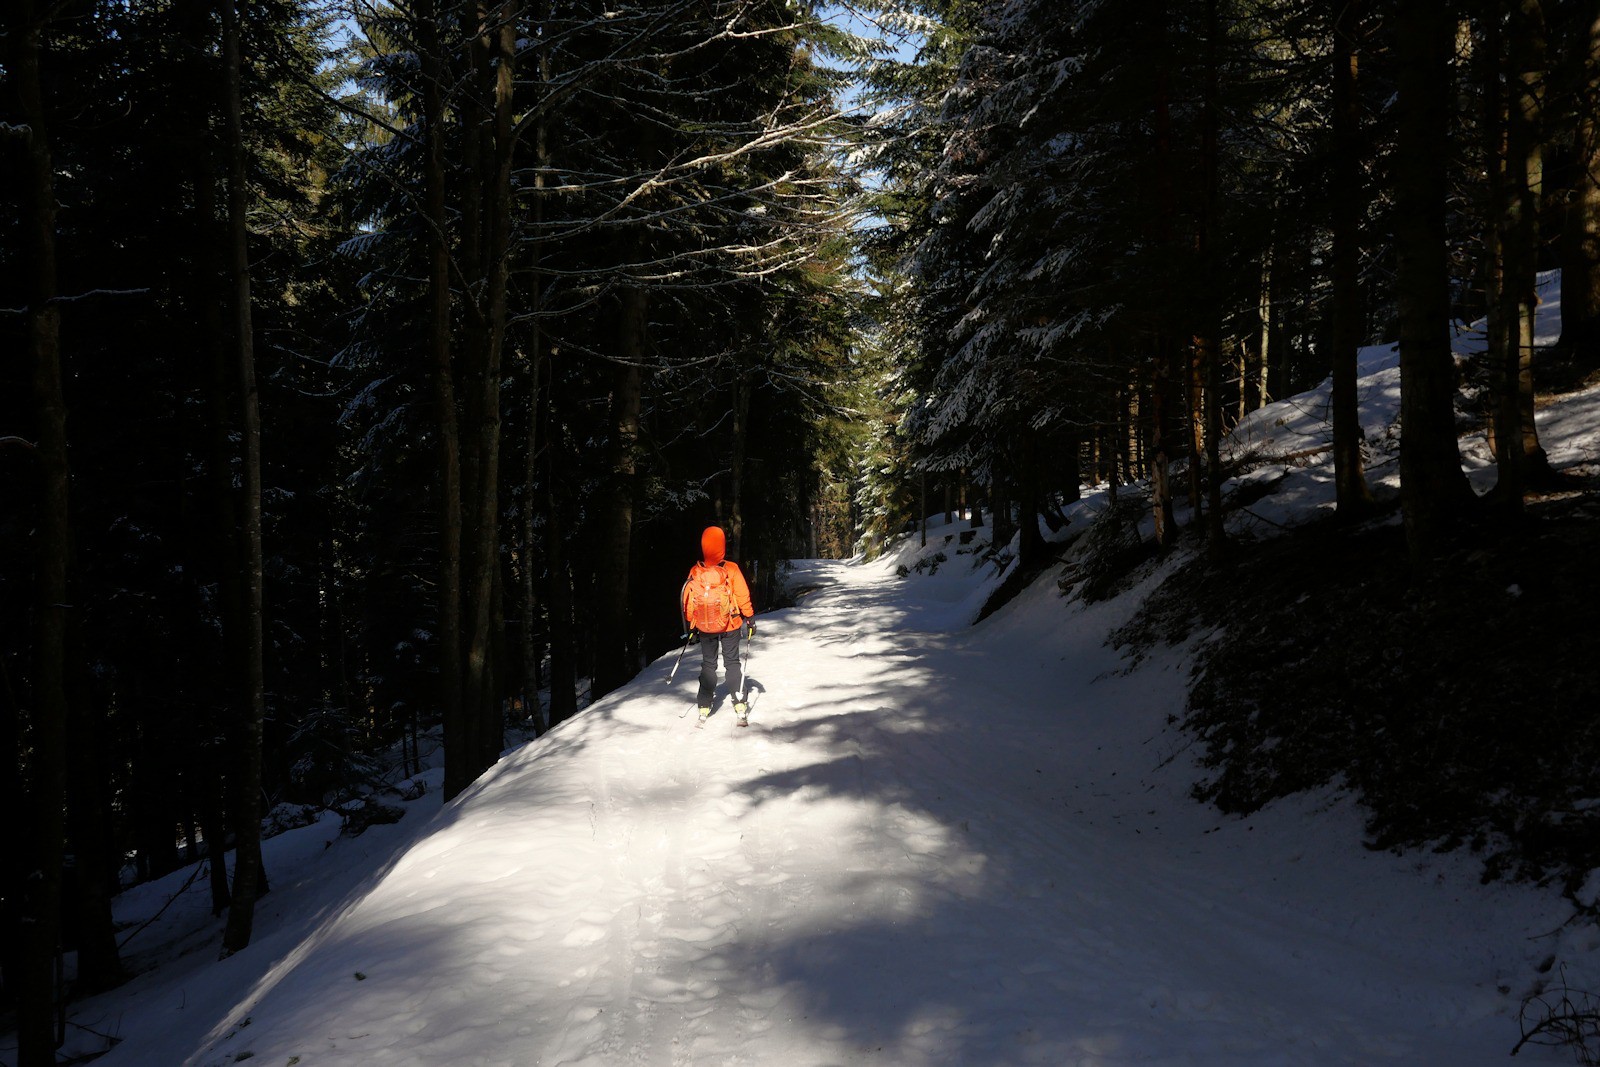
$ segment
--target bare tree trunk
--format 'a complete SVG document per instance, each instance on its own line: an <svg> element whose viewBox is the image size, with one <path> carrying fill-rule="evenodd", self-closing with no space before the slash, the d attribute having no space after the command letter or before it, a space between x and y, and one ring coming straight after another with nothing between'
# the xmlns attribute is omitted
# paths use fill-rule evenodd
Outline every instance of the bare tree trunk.
<svg viewBox="0 0 1600 1067"><path fill-rule="evenodd" d="M262 575L260 421L254 358L246 216L246 170L242 123L240 27L234 0L223 0L223 40L226 71L226 121L229 162L228 203L230 268L240 400L243 470L242 527L244 555L243 684L236 750L235 865L232 901L223 942L224 954L236 952L251 942L255 903L264 882L261 857L261 807L262 756L265 709L263 649L263 579Z"/></svg>
<svg viewBox="0 0 1600 1067"><path fill-rule="evenodd" d="M41 64L45 19L30 0L17 0L8 28L9 56L20 121L26 126L26 206L22 222L29 267L26 329L38 439L35 447L39 468L39 523L36 534L35 608L28 827L23 865L17 1028L19 1067L53 1067L61 1039L52 1016L63 991L57 986L55 964L60 945L67 732L66 655L69 603L69 472L60 345L60 313L57 301L56 219L52 156L42 91Z"/></svg>
<svg viewBox="0 0 1600 1067"><path fill-rule="evenodd" d="M1522 0L1514 16L1511 46L1514 67L1506 81L1512 96L1508 102L1508 193L1514 205L1507 218L1505 296L1514 316L1515 353L1505 364L1502 386L1506 395L1505 430L1516 435L1507 454L1516 454L1514 484L1519 489L1551 479L1552 472L1537 434L1532 363L1535 345L1538 257L1540 244L1539 217L1543 191L1543 102L1547 92L1548 50L1547 30L1541 0ZM1520 508L1520 492L1514 501L1504 501Z"/></svg>
<svg viewBox="0 0 1600 1067"><path fill-rule="evenodd" d="M1453 88L1451 65L1453 22L1445 8L1430 4L1398 4L1392 16L1397 67L1399 128L1394 167L1398 305L1400 324L1402 435L1400 453L1402 512L1412 562L1424 564L1473 495L1461 467L1454 418L1455 372L1449 338L1450 297L1448 276L1446 210L1449 111Z"/></svg>
<svg viewBox="0 0 1600 1067"><path fill-rule="evenodd" d="M1545 54L1542 10L1538 0L1521 0L1513 14L1507 42L1503 113L1505 121L1504 159L1489 164L1503 176L1503 193L1498 199L1498 245L1502 252L1500 286L1490 294L1505 325L1504 350L1490 355L1499 365L1494 380L1494 441L1499 477L1495 492L1500 504L1520 512L1526 490L1538 467L1548 468L1533 425L1531 360L1534 341L1539 202L1542 182L1542 144L1539 130Z"/></svg>
<svg viewBox="0 0 1600 1067"><path fill-rule="evenodd" d="M1195 344L1193 339L1183 359L1184 387L1184 449L1189 459L1186 480L1187 497L1194 523L1198 523L1203 516L1204 486L1202 458L1204 451L1204 395L1205 361L1211 357L1211 342L1208 337L1203 344Z"/></svg>
<svg viewBox="0 0 1600 1067"><path fill-rule="evenodd" d="M1202 447L1207 474L1206 530L1208 550L1214 558L1222 556L1225 545L1225 518L1223 514L1220 445L1222 419L1221 368L1222 315L1213 280L1219 273L1214 249L1220 244L1221 221L1219 139L1220 78L1219 39L1221 32L1216 0L1205 0L1206 56L1206 82L1203 106L1202 156L1204 190L1202 223L1199 233L1198 261L1201 273L1201 327L1194 346L1202 380L1203 441L1196 442L1192 467L1199 468Z"/></svg>
<svg viewBox="0 0 1600 1067"><path fill-rule="evenodd" d="M1275 246L1265 282L1268 288L1262 368L1263 404L1270 403L1272 398L1289 396L1296 392L1293 383L1293 347L1290 340L1288 321L1293 315L1286 291L1298 269L1294 249Z"/></svg>
<svg viewBox="0 0 1600 1067"><path fill-rule="evenodd" d="M508 263L511 227L512 111L516 18L516 2L509 0L487 14L487 22L479 26L474 51L482 58L475 64L492 107L478 157L483 232L479 240L483 286L479 342L468 354L474 365L470 378L480 392L472 406L474 441L470 478L464 477L464 508L471 506L472 546L462 545L471 568L465 587L464 619L468 619L463 704L470 722L469 743L475 749L473 777L496 761L504 738L495 673L501 574L499 555L499 472L501 437L500 388L507 316Z"/></svg>
<svg viewBox="0 0 1600 1067"><path fill-rule="evenodd" d="M476 776L463 704L461 591L462 573L462 502L460 442L451 333L450 258L443 155L445 111L444 102L445 71L436 0L418 0L417 26L423 101L423 135L426 140L423 165L424 213L428 236L428 325L438 436L438 518L439 552L436 606L438 693L444 734L445 776L442 792L446 802L461 792Z"/></svg>
<svg viewBox="0 0 1600 1067"><path fill-rule="evenodd" d="M1085 446L1083 438L1075 431L1068 435L1061 457L1062 462L1060 488L1064 503L1073 503L1081 500L1084 481L1083 464ZM1098 434L1092 431L1089 436L1090 458L1098 448ZM1049 500L1043 500L1041 505L1048 506ZM1095 477L1097 484L1099 479L1096 472ZM1095 468L1091 466L1092 473Z"/></svg>
<svg viewBox="0 0 1600 1067"><path fill-rule="evenodd" d="M221 759L215 759L203 785L207 791L202 812L202 830L204 834L213 917L220 916L231 904L231 895L228 887L226 861L226 816L224 806L224 786L219 766Z"/></svg>
<svg viewBox="0 0 1600 1067"><path fill-rule="evenodd" d="M628 655L631 621L629 607L630 570L637 443L639 437L647 297L642 288L630 287L621 291L617 331L618 368L615 372L611 406L612 420L608 465L613 487L601 526L602 562L597 580L595 664L591 688L596 699L622 686L631 676Z"/></svg>
<svg viewBox="0 0 1600 1067"><path fill-rule="evenodd" d="M1003 548L1008 545L1015 531L1012 521L1010 492L1006 483L997 470L991 477L990 501L991 523L991 545L997 549Z"/></svg>
<svg viewBox="0 0 1600 1067"><path fill-rule="evenodd" d="M460 170L464 180L452 182L459 221L455 237L456 271L459 278L460 333L455 358L459 429L460 496L460 627L461 746L463 788L484 770L485 725L484 684L489 665L483 637L491 604L493 575L484 556L485 538L483 507L487 483L485 435L492 416L486 405L491 393L488 370L491 354L489 231L493 205L493 73L485 23L487 13L476 0L459 0L456 9L458 34L468 61L458 80L454 130L460 153ZM447 61L446 75L454 71Z"/></svg>
<svg viewBox="0 0 1600 1067"><path fill-rule="evenodd" d="M1112 502L1116 502L1120 483L1126 467L1126 448L1127 442L1126 421L1130 418L1127 411L1128 401L1126 385L1120 380L1115 387L1110 423L1101 430L1109 435L1102 448L1105 458L1108 495Z"/></svg>
<svg viewBox="0 0 1600 1067"><path fill-rule="evenodd" d="M237 421L233 396L237 381L234 359L230 359L230 336L222 311L227 297L216 290L215 279L227 276L224 257L201 248L195 300L202 310L203 330L211 345L210 448L211 531L218 560L218 594L223 624L223 651L218 688L219 705L225 709L234 705L228 691L233 679L243 676L244 567L233 475L232 438ZM200 759L205 793L201 817L208 863L213 917L227 912L232 900L228 883L226 838L227 806L223 794L231 777L226 768L228 747L212 741L210 750L202 742ZM215 160L208 144L203 143L192 150L196 231L207 245L226 246L225 236L216 225L218 214L214 186Z"/></svg>
<svg viewBox="0 0 1600 1067"><path fill-rule="evenodd" d="M1184 366L1183 353L1166 329L1157 335L1152 354L1150 455L1154 536L1157 547L1164 551L1177 541L1170 467L1180 451L1175 427L1181 415L1183 393L1190 371ZM1156 240L1159 247L1170 249L1176 240L1177 209L1173 155L1171 108L1171 78L1165 53L1157 62L1153 106L1157 199ZM1157 26L1166 24L1164 3ZM1170 300L1170 306L1179 306L1180 301Z"/></svg>
<svg viewBox="0 0 1600 1067"><path fill-rule="evenodd" d="M1361 0L1333 0L1336 10L1333 29L1333 147L1330 197L1332 233L1332 367L1332 427L1337 515L1345 519L1357 518L1369 511L1374 500L1364 475L1363 434L1358 412L1357 359L1364 319L1359 280L1359 261L1363 204L1359 97L1357 93L1363 14Z"/></svg>
<svg viewBox="0 0 1600 1067"><path fill-rule="evenodd" d="M1122 482L1131 480L1134 476L1136 458L1134 452L1138 421L1138 390L1125 379L1121 379L1117 385L1115 436L1112 449L1113 470L1111 483L1113 490Z"/></svg>
<svg viewBox="0 0 1600 1067"><path fill-rule="evenodd" d="M539 351L543 339L536 324L531 330L530 351L523 355L523 377L527 384L527 428L522 476L522 500L520 594L522 623L519 638L524 713L534 718L540 732L548 728L538 704L542 657L535 626L539 613L538 583L536 560L543 556L542 548L536 552L537 534L536 510L540 376L541 363ZM531 285L532 307L538 308L538 284L536 279Z"/></svg>
<svg viewBox="0 0 1600 1067"><path fill-rule="evenodd" d="M1507 228L1507 95L1501 82L1506 73L1503 29L1498 12L1491 10L1483 20L1483 42L1479 51L1483 106L1481 121L1486 193L1482 281L1486 312L1486 345L1484 365L1488 374L1495 375L1484 382L1490 401L1486 434L1497 458L1503 454L1502 415L1499 409L1503 373L1495 373L1514 357L1505 292L1504 236ZM1510 491L1512 480L1503 480L1499 492Z"/></svg>
<svg viewBox="0 0 1600 1067"><path fill-rule="evenodd" d="M1271 327L1274 304L1272 293L1273 247L1269 244L1263 255L1258 303L1259 324L1252 354L1246 357L1246 366L1241 391L1241 417L1269 403L1269 381L1271 346Z"/></svg>
<svg viewBox="0 0 1600 1067"><path fill-rule="evenodd" d="M729 558L739 560L744 558L743 534L744 520L743 495L749 426L749 409L751 398L751 387L741 369L735 376L732 414L733 418L730 469L730 502L727 553Z"/></svg>
<svg viewBox="0 0 1600 1067"><path fill-rule="evenodd" d="M917 521L920 537L920 547L926 547L927 543L927 480L925 471L918 471L917 501L918 513Z"/></svg>
<svg viewBox="0 0 1600 1067"><path fill-rule="evenodd" d="M31 820L20 818L0 822L0 853L17 857L17 861L0 868L0 893L14 904L0 910L0 981L8 989L22 989L24 970L21 940L22 905L27 875L25 859L33 849ZM17 690L4 658L0 658L0 752L20 753L24 711L21 695ZM0 809L26 813L29 808L29 794L19 773L0 774Z"/></svg>
<svg viewBox="0 0 1600 1067"><path fill-rule="evenodd" d="M1171 357L1164 342L1159 342L1154 359L1154 375L1150 392L1150 435L1147 450L1150 468L1152 517L1154 524L1154 540L1159 549L1164 550L1176 543L1177 535L1170 471L1173 451L1171 417L1173 385L1170 380Z"/></svg>
<svg viewBox="0 0 1600 1067"><path fill-rule="evenodd" d="M1206 532L1208 549L1214 557L1220 557L1226 549L1226 530L1223 497L1224 472L1220 454L1220 442L1223 435L1223 405L1221 383L1221 360L1214 351L1207 363L1208 377L1205 399L1206 408L1205 443L1206 466L1208 471L1207 486L1208 495Z"/></svg>
<svg viewBox="0 0 1600 1067"><path fill-rule="evenodd" d="M1578 20L1571 33L1573 99L1569 107L1573 136L1572 181L1567 199L1562 241L1562 272L1561 291L1563 330L1561 344L1572 349L1586 366L1600 365L1600 12L1592 9Z"/></svg>
<svg viewBox="0 0 1600 1067"><path fill-rule="evenodd" d="M1034 435L1033 431L1026 428L1020 431L1017 443L1018 461L1018 524L1019 540L1018 559L1025 566L1034 566L1043 559L1045 543L1040 529L1041 491Z"/></svg>
<svg viewBox="0 0 1600 1067"><path fill-rule="evenodd" d="M576 714L576 672L574 664L572 591L565 558L557 456L561 444L554 412L554 362L546 377L550 384L546 389L543 411L546 427L546 528L545 551L546 585L546 614L549 630L550 666L550 701L549 718L551 727Z"/></svg>
<svg viewBox="0 0 1600 1067"><path fill-rule="evenodd" d="M532 314L525 375L528 382L528 429L524 475L523 542L523 605L522 652L525 699L542 732L552 725L538 704L542 657L535 626L539 613L537 570L534 561L545 553L536 551L536 513L539 434L541 415L540 371L543 365L544 334L539 314L543 309L543 281L540 271L544 237L543 231L546 172L549 162L548 125L542 116L534 124L535 171L530 209L533 229L532 238L525 243L528 266L528 301ZM551 72L548 48L541 48L537 66L537 82L547 93ZM534 11L535 24L542 26L548 21L549 0L539 0Z"/></svg>
<svg viewBox="0 0 1600 1067"><path fill-rule="evenodd" d="M76 622L69 625L69 657L71 675L68 688L70 728L74 741L69 750L69 814L77 880L78 973L74 988L81 994L105 991L125 980L117 946L112 907L113 886L120 863L111 835L112 809L107 787L110 776L105 757L106 716L97 713L83 666L86 662L80 628Z"/></svg>

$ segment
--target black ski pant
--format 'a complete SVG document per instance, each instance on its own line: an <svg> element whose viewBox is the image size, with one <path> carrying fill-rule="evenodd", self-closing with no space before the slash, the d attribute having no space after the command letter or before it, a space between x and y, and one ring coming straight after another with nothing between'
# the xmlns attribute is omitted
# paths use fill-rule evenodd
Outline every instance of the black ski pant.
<svg viewBox="0 0 1600 1067"><path fill-rule="evenodd" d="M702 653L702 664L699 678L698 707L710 707L715 693L719 650L722 658L729 693L738 696L742 694L743 682L740 655L741 628L721 634L700 633L699 637Z"/></svg>

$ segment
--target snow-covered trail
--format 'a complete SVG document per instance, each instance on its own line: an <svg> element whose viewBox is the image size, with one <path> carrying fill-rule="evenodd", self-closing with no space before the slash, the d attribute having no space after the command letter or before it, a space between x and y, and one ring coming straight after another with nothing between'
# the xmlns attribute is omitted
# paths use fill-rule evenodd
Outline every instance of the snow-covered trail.
<svg viewBox="0 0 1600 1067"><path fill-rule="evenodd" d="M736 729L726 700L703 731L678 715L693 698L693 666L664 686L670 657L560 729L510 755L445 812L365 895L276 966L185 1062L322 1065L1033 1064L1483 1064L1504 1062L1517 1034L1513 1013L1544 933L1565 915L1549 893L1476 885L1467 862L1364 853L1354 815L1341 805L1310 820L1312 801L1228 820L1185 798L1194 776L1169 717L1183 707L1182 655L1156 656L1133 671L1101 643L1135 598L1068 610L1045 581L980 628L964 629L972 583L958 574L897 580L886 567L801 564L810 592L797 608L764 616L752 652L753 724ZM1525 1050L1516 1062L1562 1062L1542 1050Z"/></svg>

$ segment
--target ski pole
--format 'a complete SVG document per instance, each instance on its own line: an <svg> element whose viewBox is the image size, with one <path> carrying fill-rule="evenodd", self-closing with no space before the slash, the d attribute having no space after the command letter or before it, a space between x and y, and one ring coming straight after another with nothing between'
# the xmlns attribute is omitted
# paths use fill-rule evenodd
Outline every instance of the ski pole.
<svg viewBox="0 0 1600 1067"><path fill-rule="evenodd" d="M670 686L685 653L694 636L694 630L691 628L685 636L684 644L678 654L672 669L666 682Z"/></svg>
<svg viewBox="0 0 1600 1067"><path fill-rule="evenodd" d="M739 698L739 703L747 705L749 682L748 664L749 660L748 651L753 639L753 620L748 620L746 624L746 632L741 643L741 692Z"/></svg>

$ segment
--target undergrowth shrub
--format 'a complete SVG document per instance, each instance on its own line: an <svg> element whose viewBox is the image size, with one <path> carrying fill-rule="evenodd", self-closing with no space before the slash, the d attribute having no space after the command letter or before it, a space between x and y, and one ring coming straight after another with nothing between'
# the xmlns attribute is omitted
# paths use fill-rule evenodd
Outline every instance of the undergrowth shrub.
<svg viewBox="0 0 1600 1067"><path fill-rule="evenodd" d="M1421 578L1408 568L1403 533L1396 525L1351 532L1329 527L1304 530L1252 546L1224 569L1197 562L1169 578L1116 640L1132 648L1212 627L1218 632L1198 653L1184 727L1199 738L1204 775L1194 794L1228 812L1247 813L1290 794L1333 784L1351 791L1365 809L1371 848L1468 848L1482 856L1485 876L1560 881L1571 891L1600 860L1600 672L1593 669L1593 630L1583 623L1600 593L1600 526L1585 515L1556 506L1519 529L1481 528Z"/></svg>

